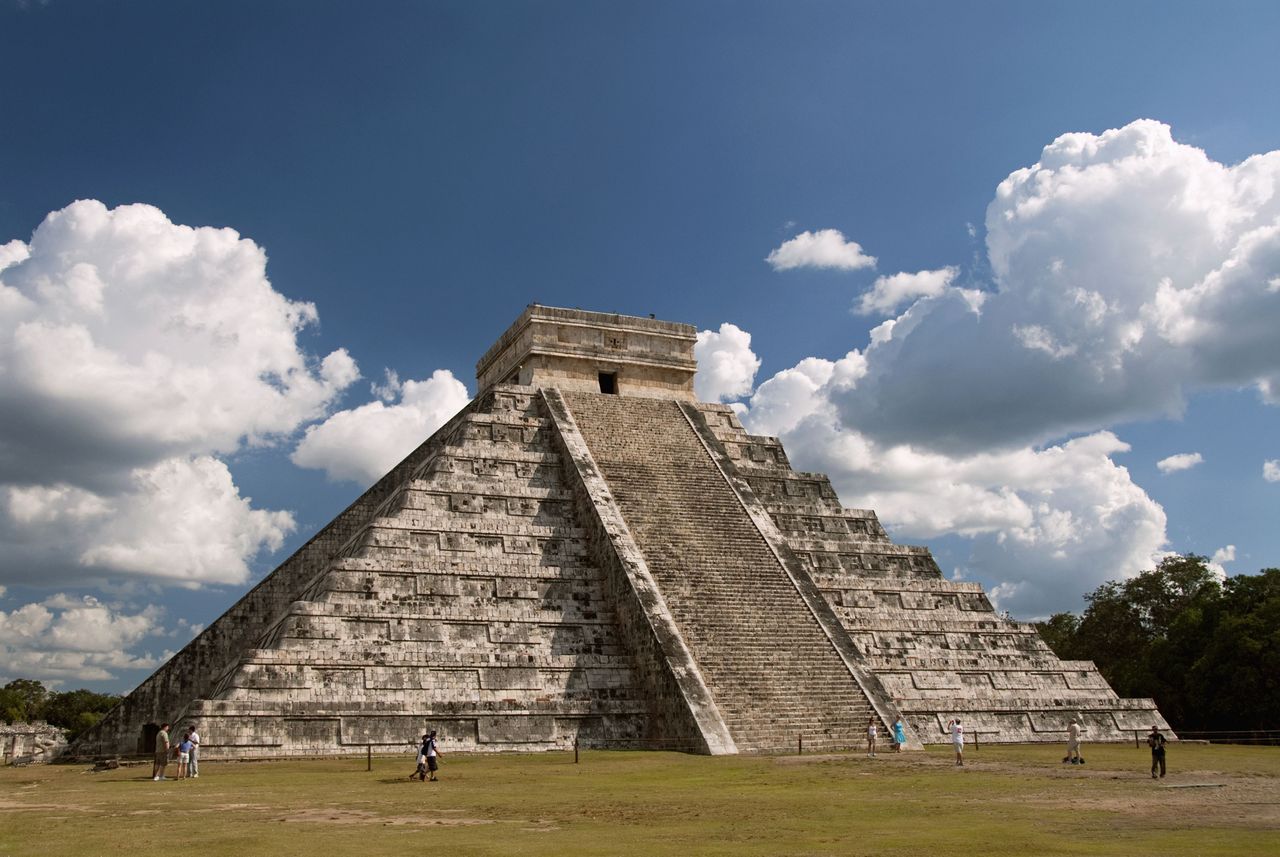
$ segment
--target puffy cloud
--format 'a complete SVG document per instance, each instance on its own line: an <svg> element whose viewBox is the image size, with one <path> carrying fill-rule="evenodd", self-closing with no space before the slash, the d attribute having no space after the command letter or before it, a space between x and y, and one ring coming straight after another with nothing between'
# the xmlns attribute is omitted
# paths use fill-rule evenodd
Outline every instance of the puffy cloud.
<svg viewBox="0 0 1280 857"><path fill-rule="evenodd" d="M936 297L947 289L958 274L958 268L949 266L941 269L920 271L915 273L903 272L877 278L873 284L872 290L861 296L858 306L858 312L865 315L874 314L889 315L904 303L924 297Z"/></svg>
<svg viewBox="0 0 1280 857"><path fill-rule="evenodd" d="M1227 545L1214 552L1207 565L1221 581L1227 577L1227 572L1224 566L1227 563L1236 561L1236 549L1235 545Z"/></svg>
<svg viewBox="0 0 1280 857"><path fill-rule="evenodd" d="M835 398L842 419L870 437L958 453L1038 443L1128 420L1178 414L1191 390L1254 384L1267 402L1280 398L1280 338L1273 333L1280 312L1280 182L1280 151L1256 155L1233 167L1216 163L1201 150L1175 141L1167 125L1145 119L1101 134L1066 134L1046 147L1035 165L1015 171L999 185L985 217L988 257L995 279L978 313L955 287L915 302L865 349L867 377Z"/></svg>
<svg viewBox="0 0 1280 857"><path fill-rule="evenodd" d="M777 271L806 267L851 270L875 267L876 258L865 254L860 244L847 240L840 230L824 229L816 232L804 231L771 251L765 260Z"/></svg>
<svg viewBox="0 0 1280 857"><path fill-rule="evenodd" d="M427 380L401 382L394 372L387 371L385 384L375 385L373 393L383 399L335 413L320 424L309 426L290 459L300 467L324 470L329 479L369 484L384 475L470 401L466 387L447 370L436 370Z"/></svg>
<svg viewBox="0 0 1280 857"><path fill-rule="evenodd" d="M694 350L698 366L694 381L695 393L700 400L714 403L750 395L760 360L751 349L751 335L727 321L716 331L706 330L699 332Z"/></svg>
<svg viewBox="0 0 1280 857"><path fill-rule="evenodd" d="M255 511L239 495L224 464L213 457L278 440L325 412L335 397L359 376L354 360L342 349L317 360L300 350L296 335L318 317L314 306L282 297L266 279L264 250L232 230L176 225L154 206L130 205L109 209L97 201L80 201L47 216L27 242L12 241L0 248L0 404L6 416L0 427L0 578L58 583L72 577L142 577L196 585L203 582L240 583L248 577L247 561L262 548L276 549L293 524L287 513Z"/></svg>
<svg viewBox="0 0 1280 857"><path fill-rule="evenodd" d="M840 423L834 397L857 382L865 367L861 354L854 352L837 362L811 358L762 382L742 416L750 431L781 436L794 467L828 473L845 505L874 509L899 539L926 540L950 533L971 539L971 553L965 572L993 583L993 599L1024 616L1042 616L1063 609L1076 609L1081 592L1149 566L1165 541L1165 514L1111 457L1129 448L1111 432L1099 432L1041 449L1027 447L954 455L903 444L882 443Z"/></svg>
<svg viewBox="0 0 1280 857"><path fill-rule="evenodd" d="M1263 469L1263 478L1269 482L1280 482L1280 459L1264 460Z"/></svg>
<svg viewBox="0 0 1280 857"><path fill-rule="evenodd" d="M1173 455L1158 461L1156 466L1161 472L1166 474L1190 469L1202 463L1203 459L1201 453L1183 453Z"/></svg>
<svg viewBox="0 0 1280 857"><path fill-rule="evenodd" d="M348 353L338 350L315 362L298 349L297 332L318 318L313 304L290 301L274 290L266 277L264 250L232 230L176 225L154 206L129 205L110 210L97 201L80 201L48 216L33 235L24 257L0 271L0 304L8 309L0 319L0 399L23 414L4 431L0 464L9 473L37 468L114 470L120 461L135 464L177 454L225 453L293 431L303 422L321 415L337 394L359 376Z"/></svg>
<svg viewBox="0 0 1280 857"><path fill-rule="evenodd" d="M208 456L166 459L151 467L133 469L127 486L107 497L67 483L27 486L9 486L0 493L0 542L6 547L6 572L9 579L44 584L76 579L138 577L190 586L206 583L242 584L250 577L247 561L263 549L277 550L295 525L289 512L252 509L249 500L241 497L224 462Z"/></svg>
<svg viewBox="0 0 1280 857"><path fill-rule="evenodd" d="M59 594L40 602L27 604L9 612L0 612L0 682L20 677L32 678L56 685L68 680L97 681L113 679L119 669L152 669L172 654L166 651L155 657L149 653L129 654L145 638L163 634L160 608L151 606L134 613L118 605L105 604L90 596L75 598Z"/></svg>

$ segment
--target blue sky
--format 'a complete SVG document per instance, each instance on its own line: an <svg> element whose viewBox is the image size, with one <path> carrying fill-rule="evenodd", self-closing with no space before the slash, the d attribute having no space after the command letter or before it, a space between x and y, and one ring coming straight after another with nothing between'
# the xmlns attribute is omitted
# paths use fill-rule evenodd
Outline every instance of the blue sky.
<svg viewBox="0 0 1280 857"><path fill-rule="evenodd" d="M375 3L32 2L0 8L0 285L0 533L0 674L126 690L349 502L398 442L428 431L474 390L474 361L529 301L687 320L707 332L700 356L724 354L733 370L705 382L757 431L781 434L797 465L831 472L848 506L873 505L901 541L930 544L945 570L993 586L1000 604L1024 618L1072 608L1100 581L1148 567L1161 550L1218 554L1228 574L1280 565L1280 483L1263 476L1280 451L1280 356L1267 333L1280 318L1278 257L1271 248L1280 165L1264 154L1280 149L1275 3ZM785 266L765 259L807 233ZM1158 462L1199 453L1200 461L1180 471ZM175 316L196 333L173 336Z"/></svg>

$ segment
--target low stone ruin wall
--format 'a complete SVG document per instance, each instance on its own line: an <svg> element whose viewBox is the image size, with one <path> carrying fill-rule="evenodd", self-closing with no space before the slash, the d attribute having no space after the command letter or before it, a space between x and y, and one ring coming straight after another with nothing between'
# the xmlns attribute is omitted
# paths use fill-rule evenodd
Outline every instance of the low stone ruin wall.
<svg viewBox="0 0 1280 857"><path fill-rule="evenodd" d="M41 721L29 723L0 724L0 749L3 753L3 765L17 765L37 763L46 763L54 760L66 749L67 742L64 730Z"/></svg>

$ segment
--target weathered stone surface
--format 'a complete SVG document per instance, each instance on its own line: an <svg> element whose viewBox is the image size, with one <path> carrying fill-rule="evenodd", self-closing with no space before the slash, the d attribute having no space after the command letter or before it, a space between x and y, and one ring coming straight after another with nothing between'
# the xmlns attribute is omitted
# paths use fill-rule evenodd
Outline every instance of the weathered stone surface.
<svg viewBox="0 0 1280 857"><path fill-rule="evenodd" d="M158 722L200 722L205 758L400 751L430 727L454 750L525 750L572 746L659 747L717 753L782 749L802 734L810 748L856 746L869 718L886 725L903 715L911 744L946 740L945 722L958 714L983 741L1061 741L1069 717L1082 717L1093 740L1131 738L1133 729L1165 724L1150 700L1119 700L1090 663L1059 661L1027 624L1005 621L975 584L945 580L927 548L893 544L871 510L844 509L825 475L794 471L778 439L747 435L730 408L693 401L694 329L688 325L531 305L479 362L479 396L124 700L72 748L82 756L147 752Z"/></svg>
<svg viewBox="0 0 1280 857"><path fill-rule="evenodd" d="M0 747L3 764L8 765L36 764L50 762L59 757L67 747L66 734L63 729L47 724L41 720L29 723L0 724Z"/></svg>

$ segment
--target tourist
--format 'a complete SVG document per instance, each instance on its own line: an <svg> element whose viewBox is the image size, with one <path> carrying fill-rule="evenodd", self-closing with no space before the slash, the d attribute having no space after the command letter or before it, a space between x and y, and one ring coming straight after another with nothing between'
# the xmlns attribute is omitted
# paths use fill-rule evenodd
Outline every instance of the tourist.
<svg viewBox="0 0 1280 857"><path fill-rule="evenodd" d="M874 716L869 721L867 729L867 756L870 758L876 758L875 749L876 741L878 734L878 729Z"/></svg>
<svg viewBox="0 0 1280 857"><path fill-rule="evenodd" d="M1148 745L1151 749L1152 756L1151 775L1153 779L1157 777L1157 769L1160 779L1166 776L1166 758L1165 749L1166 739L1160 731L1157 725L1153 725L1152 730L1147 739Z"/></svg>
<svg viewBox="0 0 1280 857"><path fill-rule="evenodd" d="M900 715L895 721L893 726L894 740L896 747L895 752L902 753L906 741L905 726Z"/></svg>
<svg viewBox="0 0 1280 857"><path fill-rule="evenodd" d="M417 778L421 781L425 781L427 774L427 768L426 755L430 738L431 737L425 733L417 745L416 770L408 776L410 780Z"/></svg>
<svg viewBox="0 0 1280 857"><path fill-rule="evenodd" d="M165 773L170 753L169 723L163 723L156 735L155 751L153 767L153 781L165 780Z"/></svg>
<svg viewBox="0 0 1280 857"><path fill-rule="evenodd" d="M185 779L189 774L189 768L190 756L193 745L190 739L191 731L189 728L184 734L177 747L178 755L178 760L177 779Z"/></svg>
<svg viewBox="0 0 1280 857"><path fill-rule="evenodd" d="M190 751L189 768L189 773L192 778L198 778L199 774L199 769L198 762L200 746L200 737L197 731L196 724L193 723L188 726L188 739L193 745Z"/></svg>
<svg viewBox="0 0 1280 857"><path fill-rule="evenodd" d="M424 744L424 748L429 776L429 781L437 781L436 771L438 770L438 758L440 754L437 747L436 737L437 733L433 730L429 734Z"/></svg>
<svg viewBox="0 0 1280 857"><path fill-rule="evenodd" d="M951 735L953 746L955 753L955 766L963 766L964 731L959 718L955 718L948 722L948 728Z"/></svg>
<svg viewBox="0 0 1280 857"><path fill-rule="evenodd" d="M1063 761L1064 763L1077 764L1084 764L1084 760L1080 753L1080 738L1082 727L1077 717L1073 717L1070 722L1067 731L1068 735L1067 754Z"/></svg>

